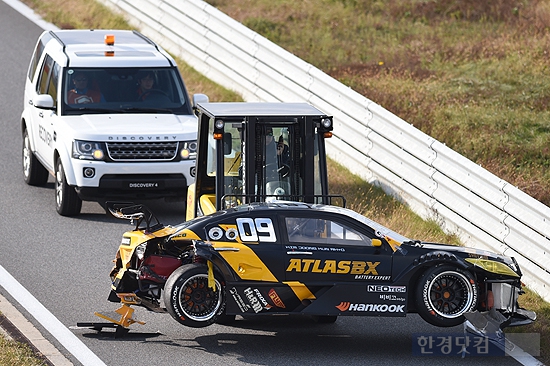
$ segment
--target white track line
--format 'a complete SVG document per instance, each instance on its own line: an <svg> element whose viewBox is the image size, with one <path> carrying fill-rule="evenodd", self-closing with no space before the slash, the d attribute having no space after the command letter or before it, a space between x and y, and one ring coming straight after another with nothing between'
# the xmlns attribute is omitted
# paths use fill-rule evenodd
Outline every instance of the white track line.
<svg viewBox="0 0 550 366"><path fill-rule="evenodd" d="M52 314L35 298L8 272L0 265L0 286L7 290L14 299L20 304L53 336L60 342L62 346L84 365L97 366L106 366L106 364L100 359L78 338Z"/></svg>

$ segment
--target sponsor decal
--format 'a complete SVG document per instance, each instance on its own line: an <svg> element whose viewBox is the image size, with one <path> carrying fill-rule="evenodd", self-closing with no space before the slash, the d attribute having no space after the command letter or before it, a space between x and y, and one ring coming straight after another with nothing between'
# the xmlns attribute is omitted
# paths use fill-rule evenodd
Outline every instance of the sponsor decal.
<svg viewBox="0 0 550 366"><path fill-rule="evenodd" d="M406 299L403 297L399 297L395 295L391 294L380 294L379 297L381 300L390 301L396 301L405 302Z"/></svg>
<svg viewBox="0 0 550 366"><path fill-rule="evenodd" d="M400 305L392 304L391 305L385 304L366 304L358 303L342 302L335 307L342 312L347 312L345 311L354 312L366 312L389 313L405 313L404 305Z"/></svg>
<svg viewBox="0 0 550 366"><path fill-rule="evenodd" d="M291 259L285 272L299 272L324 273L347 274L355 274L357 279L369 279L367 278L358 278L358 276L365 277L391 277L389 276L379 276L376 268L381 262L374 262L356 261L344 260L340 261L332 260L306 259Z"/></svg>
<svg viewBox="0 0 550 366"><path fill-rule="evenodd" d="M406 301L405 297L401 297L394 294L398 293L401 294L405 294L407 290L405 286L400 286L378 285L367 285L367 292L377 293L381 293L379 296L380 299L386 301L395 301L404 302Z"/></svg>
<svg viewBox="0 0 550 366"><path fill-rule="evenodd" d="M275 305L276 306L280 308L286 308L285 305L278 295L274 289L271 289L268 293L268 295Z"/></svg>
<svg viewBox="0 0 550 366"><path fill-rule="evenodd" d="M128 237L123 237L121 243L121 245L130 245L131 243L131 239Z"/></svg>
<svg viewBox="0 0 550 366"><path fill-rule="evenodd" d="M258 289L254 289L254 291L256 295L262 304L265 309L270 309L271 307L271 306L267 301L262 294Z"/></svg>
<svg viewBox="0 0 550 366"><path fill-rule="evenodd" d="M377 285L367 285L367 291L369 292L373 292L394 293L405 293L406 291L406 286L397 286Z"/></svg>
<svg viewBox="0 0 550 366"><path fill-rule="evenodd" d="M172 291L171 301L172 305L172 310L173 308L177 316L184 320L185 319L181 313L180 314L180 309L178 301L179 286L175 286L173 290Z"/></svg>
<svg viewBox="0 0 550 366"><path fill-rule="evenodd" d="M389 276L370 275L356 275L355 278L357 280L372 280L383 281L387 281L391 279L391 276L387 275Z"/></svg>
<svg viewBox="0 0 550 366"><path fill-rule="evenodd" d="M263 309L262 305L260 301L253 290L249 287L244 290L244 293L248 300L251 306L255 313L260 313Z"/></svg>
<svg viewBox="0 0 550 366"><path fill-rule="evenodd" d="M246 304L242 298L238 293L237 289L234 287L232 287L229 291L230 294L233 298L235 302L239 308L242 313L247 312L250 307L250 306Z"/></svg>
<svg viewBox="0 0 550 366"><path fill-rule="evenodd" d="M345 248L325 247L308 246L298 245L286 245L285 248L287 250L309 251L314 251L333 252L345 252Z"/></svg>

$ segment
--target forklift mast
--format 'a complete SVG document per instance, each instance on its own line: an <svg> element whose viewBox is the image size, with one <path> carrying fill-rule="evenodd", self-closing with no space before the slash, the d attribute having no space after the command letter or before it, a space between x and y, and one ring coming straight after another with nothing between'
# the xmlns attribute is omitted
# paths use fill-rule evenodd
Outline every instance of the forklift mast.
<svg viewBox="0 0 550 366"><path fill-rule="evenodd" d="M244 203L267 201L277 199L315 203L328 203L328 182L324 139L332 135L332 118L307 103L198 103L195 108L199 120L198 143L195 186L189 188L187 215L188 219Z"/></svg>

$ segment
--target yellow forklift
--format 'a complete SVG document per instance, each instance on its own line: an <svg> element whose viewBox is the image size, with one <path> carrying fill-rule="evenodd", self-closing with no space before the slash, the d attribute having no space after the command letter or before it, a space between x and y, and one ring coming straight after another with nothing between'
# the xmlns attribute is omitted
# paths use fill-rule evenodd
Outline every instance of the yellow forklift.
<svg viewBox="0 0 550 366"><path fill-rule="evenodd" d="M331 202L337 196L329 196L324 139L332 136L333 118L307 103L242 103L238 102L220 103L197 102L194 107L198 118L198 142L196 164L196 181L188 188L186 220L188 220L241 204L274 200L286 200L312 203L339 204Z"/></svg>

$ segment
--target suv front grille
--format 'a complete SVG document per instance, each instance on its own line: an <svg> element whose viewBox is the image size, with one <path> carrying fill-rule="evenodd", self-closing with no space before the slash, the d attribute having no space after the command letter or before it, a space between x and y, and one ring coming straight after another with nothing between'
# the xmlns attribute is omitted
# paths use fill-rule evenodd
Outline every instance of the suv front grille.
<svg viewBox="0 0 550 366"><path fill-rule="evenodd" d="M107 151L110 158L114 161L168 161L172 160L176 157L178 149L178 142L109 142L107 145Z"/></svg>

